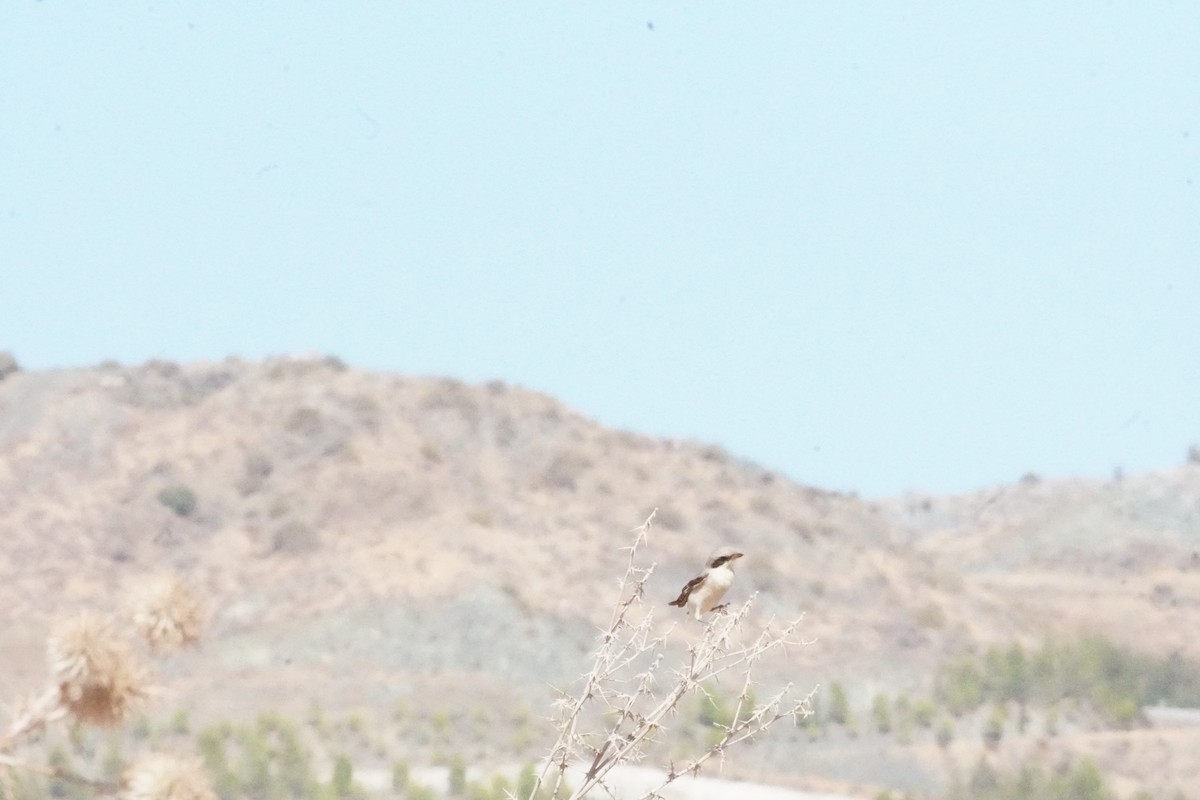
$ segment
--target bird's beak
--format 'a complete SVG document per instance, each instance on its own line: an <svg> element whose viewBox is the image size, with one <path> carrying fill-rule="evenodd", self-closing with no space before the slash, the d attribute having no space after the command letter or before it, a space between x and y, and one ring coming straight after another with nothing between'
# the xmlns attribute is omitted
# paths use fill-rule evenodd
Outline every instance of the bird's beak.
<svg viewBox="0 0 1200 800"><path fill-rule="evenodd" d="M737 559L743 557L744 554L740 552L736 552L729 557L732 559Z"/></svg>

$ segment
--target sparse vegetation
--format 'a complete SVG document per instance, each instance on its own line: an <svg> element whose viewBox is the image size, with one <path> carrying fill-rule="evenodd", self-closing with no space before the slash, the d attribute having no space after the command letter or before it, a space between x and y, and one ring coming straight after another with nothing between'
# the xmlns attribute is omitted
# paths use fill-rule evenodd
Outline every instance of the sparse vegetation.
<svg viewBox="0 0 1200 800"><path fill-rule="evenodd" d="M935 735L935 740L938 746L944 749L950 745L954 738L954 723L949 717L942 717L937 723Z"/></svg>
<svg viewBox="0 0 1200 800"><path fill-rule="evenodd" d="M982 736L985 744L990 749L996 749L1002 740L1007 719L1007 713L1002 705L996 705L985 722Z"/></svg>
<svg viewBox="0 0 1200 800"><path fill-rule="evenodd" d="M944 627L946 623L946 615L941 605L933 601L930 601L918 607L914 613L914 620L916 624L924 628L936 629Z"/></svg>
<svg viewBox="0 0 1200 800"><path fill-rule="evenodd" d="M421 457L431 464L440 464L442 461L442 451L438 449L438 446L432 442L421 442Z"/></svg>
<svg viewBox="0 0 1200 800"><path fill-rule="evenodd" d="M321 412L311 407L301 407L295 409L287 418L284 424L285 431L303 437L310 437L315 435L323 429L323 418Z"/></svg>
<svg viewBox="0 0 1200 800"><path fill-rule="evenodd" d="M312 527L305 523L297 520L289 520L278 527L272 536L270 548L270 552L288 555L296 555L310 552L319 548L320 544L320 538L318 534Z"/></svg>
<svg viewBox="0 0 1200 800"><path fill-rule="evenodd" d="M922 698L913 704L913 717L915 722L919 727L928 728L932 726L936 713L936 708L932 701L927 698Z"/></svg>
<svg viewBox="0 0 1200 800"><path fill-rule="evenodd" d="M355 785L353 781L353 767L351 762L345 755L339 755L335 760L333 774L330 787L332 797L337 799L348 798L363 794Z"/></svg>
<svg viewBox="0 0 1200 800"><path fill-rule="evenodd" d="M8 351L0 351L0 380L3 380L10 375L20 371L20 367L14 355Z"/></svg>
<svg viewBox="0 0 1200 800"><path fill-rule="evenodd" d="M394 792L398 794L402 794L406 792L409 785L410 773L410 768L407 761L401 760L394 763L392 768L391 785Z"/></svg>
<svg viewBox="0 0 1200 800"><path fill-rule="evenodd" d="M474 525L485 528L492 528L495 524L495 518L490 510L483 508L474 508L466 511L466 517L468 521Z"/></svg>
<svg viewBox="0 0 1200 800"><path fill-rule="evenodd" d="M840 682L834 681L830 689L830 700L829 719L833 724L845 725L851 722L851 713L848 698L844 687Z"/></svg>
<svg viewBox="0 0 1200 800"><path fill-rule="evenodd" d="M195 510L198 502L196 494L188 487L182 484L174 484L161 489L157 496L158 501L180 517L189 517Z"/></svg>
<svg viewBox="0 0 1200 800"><path fill-rule="evenodd" d="M568 451L560 453L552 459L546 468L544 479L546 485L551 488L569 491L574 491L580 478L592 465L591 459L578 452Z"/></svg>
<svg viewBox="0 0 1200 800"><path fill-rule="evenodd" d="M881 734L887 734L891 732L892 728L892 722L891 709L885 695L881 693L877 693L874 697L872 704L872 715L877 732Z"/></svg>
<svg viewBox="0 0 1200 800"><path fill-rule="evenodd" d="M243 465L243 474L237 483L237 490L244 495L249 495L261 490L272 473L274 468L272 461L264 454L260 452L246 454Z"/></svg>
<svg viewBox="0 0 1200 800"><path fill-rule="evenodd" d="M1029 800L1033 798L1045 798L1049 800L1115 800L1115 795L1107 787L1095 762L1087 759L1063 765L1049 773L1033 765L1027 765L1014 772L1002 772L981 756L965 785L953 787L947 796L947 800Z"/></svg>
<svg viewBox="0 0 1200 800"><path fill-rule="evenodd" d="M465 759L459 754L452 756L449 763L448 786L448 792L451 797L460 797L466 794L467 786L466 774L467 766Z"/></svg>
<svg viewBox="0 0 1200 800"><path fill-rule="evenodd" d="M71 406L49 393L39 422L6 415L11 469L0 474L0 493L11 500L3 601L20 631L4 640L7 675L26 682L30 663L21 638L61 601L115 609L109 583L147 565L175 565L197 576L230 637L179 663L189 679L164 709L135 703L116 734L51 725L43 738L2 754L117 784L147 750L201 752L200 739L223 742L228 778L219 796L245 798L259 738L265 739L268 769L257 784L280 794L281 735L258 730L257 714L274 702L305 721L298 741L318 782L313 797L329 800L336 754L351 762L351 778L386 795L390 769L404 758L404 794L445 797L446 783L424 778L431 764L468 766L455 791L474 800L499 797L489 766L539 757L547 741L541 705L521 723L497 695L427 674L455 664L460 630L491 654L505 689L528 693L575 674L580 642L563 632L585 625L578 596L599 597L610 584L611 517L662 498L654 559L673 577L684 575L721 536L744 537L750 553L730 599L736 603L758 589L764 607L856 623L835 635L819 632L825 675L840 678L841 711L827 682L820 716L809 716L786 746L750 749L746 774L788 767L778 754L811 738L814 749L874 749L934 774L961 768L964 783L979 752L999 766L1054 736L1040 751L1081 753L1080 740L1103 729L1100 769L1141 779L1138 743L1157 731L1121 731L1143 725L1147 705L1197 706L1196 669L1182 656L1167 657L1195 595L1192 538L1196 472L1178 468L1153 476L1128 474L1121 486L1096 480L1103 503L1089 503L1092 482L1073 481L1068 504L1055 478L966 498L906 499L902 520L912 531L898 536L889 501L866 504L763 473L720 451L605 430L524 389L455 388L458 398L421 407L427 380L328 369L309 359L267 384L258 365L108 367L72 384L85 405L111 404L71 425ZM723 736L738 704L739 686L723 680L686 699L660 741L646 744L647 762L683 760ZM1066 603L1094 597L1096 623L1122 637L1109 648L1067 633L1045 645L1031 637L1069 629L1079 617ZM30 798L96 794L88 786L18 770L4 791ZM319 533L320 558L261 559L288 547L276 534L292 522ZM545 470L558 453L579 453L593 463L548 492ZM344 428L354 432L354 463L318 457ZM184 513L155 497L173 485L193 493ZM914 683L940 654L965 651L963 663L929 670L928 684ZM1187 758L1167 742L1164 774L1179 774ZM684 649L702 626L679 625L669 644ZM397 666L397 691L363 700ZM876 669L840 657L866 643ZM0 390L24 392L41 377L15 375ZM968 643L1011 634L1021 640L972 651ZM1141 615L1128 637L1115 622L1131 608ZM804 680L814 666L804 663L771 678ZM285 704L272 683L274 671L296 691ZM873 591L879 563L895 592ZM474 434L457 416L459 409L479 416ZM500 593L501 584L517 587L519 609ZM347 715L360 707L364 717L356 731L346 726ZM456 598L438 595L448 585L463 589ZM1155 786L1153 796L1171 799L1174 790ZM1191 446L1187 459L1200 464L1200 445ZM220 686L209 705L201 687Z"/></svg>
<svg viewBox="0 0 1200 800"><path fill-rule="evenodd" d="M936 696L952 713L959 715L974 710L986 702L1002 703L1036 701L1045 707L1067 697L1084 702L1112 727L1127 728L1138 723L1144 707L1154 703L1177 705L1200 705L1200 668L1176 655L1163 659L1146 657L1121 648L1104 637L1090 635L1068 643L1048 641L1030 657L1018 643L1005 648L990 647L981 658L964 656L943 667L936 680Z"/></svg>
<svg viewBox="0 0 1200 800"><path fill-rule="evenodd" d="M172 717L170 728L173 734L181 736L186 735L190 733L190 724L188 714L186 710L181 709L176 711Z"/></svg>

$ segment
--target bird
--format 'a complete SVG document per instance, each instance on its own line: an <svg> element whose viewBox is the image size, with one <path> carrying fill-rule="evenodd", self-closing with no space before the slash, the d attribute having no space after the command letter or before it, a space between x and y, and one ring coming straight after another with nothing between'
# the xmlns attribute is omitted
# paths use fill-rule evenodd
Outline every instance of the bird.
<svg viewBox="0 0 1200 800"><path fill-rule="evenodd" d="M677 598L667 605L688 609L695 620L700 620L701 615L714 609L731 586L735 577L732 567L732 562L737 559L743 557L743 553L732 547L719 547L710 556L702 573L688 582L683 588Z"/></svg>

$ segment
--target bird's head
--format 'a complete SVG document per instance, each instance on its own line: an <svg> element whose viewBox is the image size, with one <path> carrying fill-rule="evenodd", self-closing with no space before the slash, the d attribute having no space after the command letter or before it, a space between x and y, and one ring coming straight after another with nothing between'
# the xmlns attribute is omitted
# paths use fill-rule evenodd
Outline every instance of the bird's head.
<svg viewBox="0 0 1200 800"><path fill-rule="evenodd" d="M726 546L719 548L712 553L707 563L708 568L713 568L725 565L733 566L731 562L742 557L744 554L733 547Z"/></svg>

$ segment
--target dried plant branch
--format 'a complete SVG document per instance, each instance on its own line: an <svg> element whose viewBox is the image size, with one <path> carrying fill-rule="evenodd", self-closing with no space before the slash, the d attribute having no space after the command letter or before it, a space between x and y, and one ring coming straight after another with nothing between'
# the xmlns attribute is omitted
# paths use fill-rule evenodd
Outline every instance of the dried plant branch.
<svg viewBox="0 0 1200 800"><path fill-rule="evenodd" d="M174 574L165 574L152 577L142 582L130 592L129 601L131 619L136 629L155 653L163 653L179 647L194 644L199 640L205 626L205 612L200 599L191 586Z"/></svg>
<svg viewBox="0 0 1200 800"><path fill-rule="evenodd" d="M60 691L58 687L51 687L33 699L20 702L16 705L9 728L0 739L0 754L7 752L24 740L35 738L43 732L48 724L64 717L69 712L60 704Z"/></svg>
<svg viewBox="0 0 1200 800"><path fill-rule="evenodd" d="M38 763L0 753L0 765L5 767L19 769L48 777L86 786L107 794L114 793L120 789L120 783L112 781L96 780L85 777L69 770Z"/></svg>
<svg viewBox="0 0 1200 800"><path fill-rule="evenodd" d="M739 674L741 687L733 717L718 741L677 769L673 764L665 769L663 782L644 796L650 799L680 776L696 772L714 756L722 760L728 748L758 736L782 719L800 720L810 715L816 688L798 699L789 683L760 706L750 708L754 667L763 657L792 645L808 644L798 638L799 618L777 631L771 621L748 642L743 635L755 598L713 614L698 639L689 646L684 664L666 672L662 668L668 657L667 645L675 630L674 625L656 636L654 610L645 607L646 586L655 566L638 567L638 555L647 543L655 513L634 529L625 570L619 581L619 593L607 627L601 631L590 671L582 677L582 686L575 695L564 694L556 703L557 738L534 786L535 796L546 785L551 797L581 798L597 787L615 798L604 777L616 766L643 760L646 746L655 741L688 695L706 692L703 684L725 674ZM575 764L583 770L583 783L568 794L565 790L565 774ZM590 727L585 724L587 711L598 712L603 721Z"/></svg>
<svg viewBox="0 0 1200 800"><path fill-rule="evenodd" d="M92 612L85 612L54 625L47 640L48 686L41 693L16 705L7 729L0 733L0 765L88 786L103 794L117 793L130 800L212 800L214 796L198 763L157 754L144 755L120 783L92 779L65 768L49 766L12 754L19 745L38 738L50 724L70 718L76 723L108 727L121 724L147 697L163 692L150 685L150 671L112 620ZM137 595L140 600L131 621L154 653L196 641L202 627L203 615L195 594L177 578L164 577L143 584Z"/></svg>

